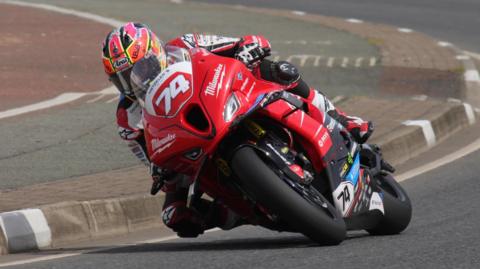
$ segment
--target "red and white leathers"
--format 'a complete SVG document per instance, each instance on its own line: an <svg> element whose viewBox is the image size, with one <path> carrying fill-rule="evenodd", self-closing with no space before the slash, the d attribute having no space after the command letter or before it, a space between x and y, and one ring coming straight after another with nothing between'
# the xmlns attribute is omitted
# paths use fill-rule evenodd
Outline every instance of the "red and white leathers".
<svg viewBox="0 0 480 269"><path fill-rule="evenodd" d="M209 209L195 211L186 208L188 185L188 178L177 174L172 179L167 181L162 189L166 194L162 215L164 223L182 236L196 236L208 228L217 227L228 229L238 225L238 219L234 213L221 204L213 204L205 201ZM234 57L242 61L251 68L257 74L268 80L275 80L271 77L262 76L262 72L255 70L255 58L260 53L270 50L270 43L263 36L249 35L242 38L235 38L212 35L186 34L169 41L166 45L168 53L168 47L180 47L186 49L202 47L218 55L228 57ZM125 96L121 97L117 112L117 120L120 135L123 139L128 141L129 146L138 158L148 165L148 160L141 122L141 108L137 101ZM343 125L359 143L364 143L374 129L371 123L356 117L351 117L337 109L333 105L326 97L318 91L310 88L302 81L303 88L301 95L322 112L331 116ZM210 211L208 220L198 211ZM311 115L316 118L322 115ZM212 215L211 207L215 209ZM296 93L294 88L291 93ZM301 83L297 81L295 85ZM170 59L166 61L174 61Z"/></svg>

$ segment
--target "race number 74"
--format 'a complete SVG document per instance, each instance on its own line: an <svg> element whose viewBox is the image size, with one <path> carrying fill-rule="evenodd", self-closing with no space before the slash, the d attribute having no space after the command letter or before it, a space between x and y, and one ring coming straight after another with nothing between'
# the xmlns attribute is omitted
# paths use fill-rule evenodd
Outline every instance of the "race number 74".
<svg viewBox="0 0 480 269"><path fill-rule="evenodd" d="M185 77L183 74L181 74L177 76L169 83L169 86L165 88L159 96L155 103L158 107L162 100L164 100L165 104L165 115L168 115L171 109L171 104L173 99L174 99L181 93L186 93L190 88L190 83Z"/></svg>

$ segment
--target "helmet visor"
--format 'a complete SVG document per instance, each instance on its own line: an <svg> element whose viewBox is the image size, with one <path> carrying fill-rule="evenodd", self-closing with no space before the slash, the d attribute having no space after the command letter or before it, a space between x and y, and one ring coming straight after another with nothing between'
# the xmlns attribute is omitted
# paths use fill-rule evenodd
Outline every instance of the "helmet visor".
<svg viewBox="0 0 480 269"><path fill-rule="evenodd" d="M149 52L146 56L137 62L135 64L131 71L130 78L131 83L133 92L138 100L141 100L144 104L146 94L151 84L156 77L163 71L161 57Z"/></svg>
<svg viewBox="0 0 480 269"><path fill-rule="evenodd" d="M133 92L132 89L130 76L131 74L132 69L131 67L129 68L124 70L116 73L110 76L110 80L122 94L129 96L133 96Z"/></svg>

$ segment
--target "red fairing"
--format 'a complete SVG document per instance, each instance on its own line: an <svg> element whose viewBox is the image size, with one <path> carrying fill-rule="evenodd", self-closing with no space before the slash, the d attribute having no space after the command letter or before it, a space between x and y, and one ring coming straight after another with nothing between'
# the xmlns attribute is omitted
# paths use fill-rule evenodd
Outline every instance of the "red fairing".
<svg viewBox="0 0 480 269"><path fill-rule="evenodd" d="M145 120L144 124L148 151L152 161L160 166L193 176L199 164L199 159L193 161L182 156L195 148L200 148L203 154L213 154L217 146L229 129L230 122L225 122L223 115L225 104L232 93L236 95L240 103L239 115L247 111L259 94L280 89L278 85L265 81L256 79L246 67L239 61L229 58L216 56L203 49L191 49L192 65L188 67L189 63L175 64L164 71L160 77L154 84L157 89L151 89L147 94L144 115ZM198 114L200 110L206 117L206 126L202 129L197 128L190 123L188 119L189 115Z"/></svg>

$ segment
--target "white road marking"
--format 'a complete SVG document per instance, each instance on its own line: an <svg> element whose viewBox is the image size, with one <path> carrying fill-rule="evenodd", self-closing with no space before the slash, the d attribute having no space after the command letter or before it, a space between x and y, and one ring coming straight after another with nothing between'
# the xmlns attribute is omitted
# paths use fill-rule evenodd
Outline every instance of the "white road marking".
<svg viewBox="0 0 480 269"><path fill-rule="evenodd" d="M92 95L98 95L103 96L107 95L116 94L117 92L113 86L104 89L100 91L87 93L72 92L66 93L61 94L51 99L32 104L17 108L15 108L3 111L0 111L0 119L8 118L32 112L50 108L56 106L62 105L79 99L85 96Z"/></svg>
<svg viewBox="0 0 480 269"><path fill-rule="evenodd" d="M447 102L454 103L461 103L462 101L460 99L454 98L447 98Z"/></svg>
<svg viewBox="0 0 480 269"><path fill-rule="evenodd" d="M436 138L431 122L428 120L410 120L403 122L404 125L411 126L419 126L421 127L426 141L429 148L434 146L436 143Z"/></svg>
<svg viewBox="0 0 480 269"><path fill-rule="evenodd" d="M361 64L363 60L363 57L360 57L356 59L355 62L355 67L361 67Z"/></svg>
<svg viewBox="0 0 480 269"><path fill-rule="evenodd" d="M437 44L439 45L437 46L444 47L451 47L452 45L451 43L443 41L439 41Z"/></svg>
<svg viewBox="0 0 480 269"><path fill-rule="evenodd" d="M335 59L334 57L329 57L327 64L328 67L332 67L334 63Z"/></svg>
<svg viewBox="0 0 480 269"><path fill-rule="evenodd" d="M125 22L110 18L94 14L55 6L46 4L29 3L27 2L11 0L0 0L0 3L4 3L9 4L36 8L74 16L108 25L115 27L118 27L126 23ZM11 117L56 106L74 101L86 95L88 93L79 93L72 92L68 93L64 93L52 99L29 105L0 112L0 119ZM110 92L112 87L100 91L100 94L106 94Z"/></svg>
<svg viewBox="0 0 480 269"><path fill-rule="evenodd" d="M397 29L399 32L406 33L411 33L414 31L412 29L406 28L399 28Z"/></svg>
<svg viewBox="0 0 480 269"><path fill-rule="evenodd" d="M467 60L471 59L471 57L467 55L457 55L455 58L458 60Z"/></svg>
<svg viewBox="0 0 480 269"><path fill-rule="evenodd" d="M299 54L289 55L284 57L274 52L273 61L278 61L283 59L286 61L291 62L299 66L303 67L307 66L314 67L325 66L331 68L337 65L343 68L353 67L357 68L366 67L374 67L377 63L377 58L373 57L368 58L362 57L331 57L323 55Z"/></svg>
<svg viewBox="0 0 480 269"><path fill-rule="evenodd" d="M352 18L348 18L350 19L346 19L346 21L352 23L359 24L363 23L363 21L358 19Z"/></svg>
<svg viewBox="0 0 480 269"><path fill-rule="evenodd" d="M313 41L314 44L319 45L331 45L332 43L332 41L328 40L326 41Z"/></svg>
<svg viewBox="0 0 480 269"><path fill-rule="evenodd" d="M464 53L470 56L479 60L480 60L480 54L468 51L464 51Z"/></svg>
<svg viewBox="0 0 480 269"><path fill-rule="evenodd" d="M106 95L98 95L98 96L87 101L86 103L92 103L96 102L104 97Z"/></svg>
<svg viewBox="0 0 480 269"><path fill-rule="evenodd" d="M105 102L106 103L111 103L117 101L115 100L119 100L117 99L120 97L116 96L115 97L110 99Z"/></svg>
<svg viewBox="0 0 480 269"><path fill-rule="evenodd" d="M72 15L93 21L109 25L115 27L119 27L125 23L125 22L110 18L90 13L64 8L59 7L47 4L42 4L30 3L21 1L9 0L0 0L0 3L4 3L22 6L32 7L52 11L64 14Z"/></svg>
<svg viewBox="0 0 480 269"><path fill-rule="evenodd" d="M295 45L312 45L310 44L317 45L331 45L333 41L329 40L317 40L313 41L301 40L274 40L269 43L275 44L290 45L294 44Z"/></svg>
<svg viewBox="0 0 480 269"><path fill-rule="evenodd" d="M321 55L320 55L316 57L314 63L314 67L318 67L320 65L320 61L322 57Z"/></svg>
<svg viewBox="0 0 480 269"><path fill-rule="evenodd" d="M63 254L49 255L41 257L23 260L18 261L8 262L0 264L0 267L5 267L21 265L34 263L39 262L52 260L65 258L75 256L81 255L83 253L65 253L67 254Z"/></svg>
<svg viewBox="0 0 480 269"><path fill-rule="evenodd" d="M434 161L416 168L395 177L397 181L404 181L413 178L417 176L435 169L446 164L452 163L452 162L463 157L480 149L480 138L472 143L454 152Z"/></svg>
<svg viewBox="0 0 480 269"><path fill-rule="evenodd" d="M183 0L170 0L171 3L178 4L182 4L183 2Z"/></svg>
<svg viewBox="0 0 480 269"><path fill-rule="evenodd" d="M470 82L476 82L480 81L480 77L479 72L475 69L468 69L470 70L466 70L465 74L464 72L464 77L465 81Z"/></svg>
<svg viewBox="0 0 480 269"><path fill-rule="evenodd" d="M110 94L117 94L119 93L115 86L112 86L108 87L104 89L97 92L94 92L94 94L101 94L105 95Z"/></svg>
<svg viewBox="0 0 480 269"><path fill-rule="evenodd" d="M345 97L341 95L338 96L335 96L335 97L331 99L331 102L335 104L336 103L343 99Z"/></svg>
<svg viewBox="0 0 480 269"><path fill-rule="evenodd" d="M0 119L2 119L20 115L52 107L68 103L76 100L86 95L86 93L78 93L72 92L74 93L64 93L52 99L33 104L0 112Z"/></svg>
<svg viewBox="0 0 480 269"><path fill-rule="evenodd" d="M417 101L424 101L428 99L428 96L426 95L414 95L416 96L412 96L411 99Z"/></svg>
<svg viewBox="0 0 480 269"><path fill-rule="evenodd" d="M110 247L98 248L79 252L69 253L60 254L48 255L41 257L23 260L3 263L0 264L0 267L4 267L20 265L29 264L45 261L60 259L70 257L97 252L106 251L114 249L145 244L151 244L163 242L172 240L179 239L179 237L175 235L166 236L147 240L139 241L129 244L121 244L116 246ZM209 233L218 231L222 230L218 228L214 228L209 230L205 231L205 233Z"/></svg>
<svg viewBox="0 0 480 269"><path fill-rule="evenodd" d="M292 13L299 16L303 16L306 15L306 12L302 11L301 11L296 10L292 11Z"/></svg>
<svg viewBox="0 0 480 269"><path fill-rule="evenodd" d="M294 60L292 59L297 59L297 57L300 61L299 66L303 67L304 66L306 62L309 57L308 55L293 55L289 56L286 60L287 62L291 62Z"/></svg>

